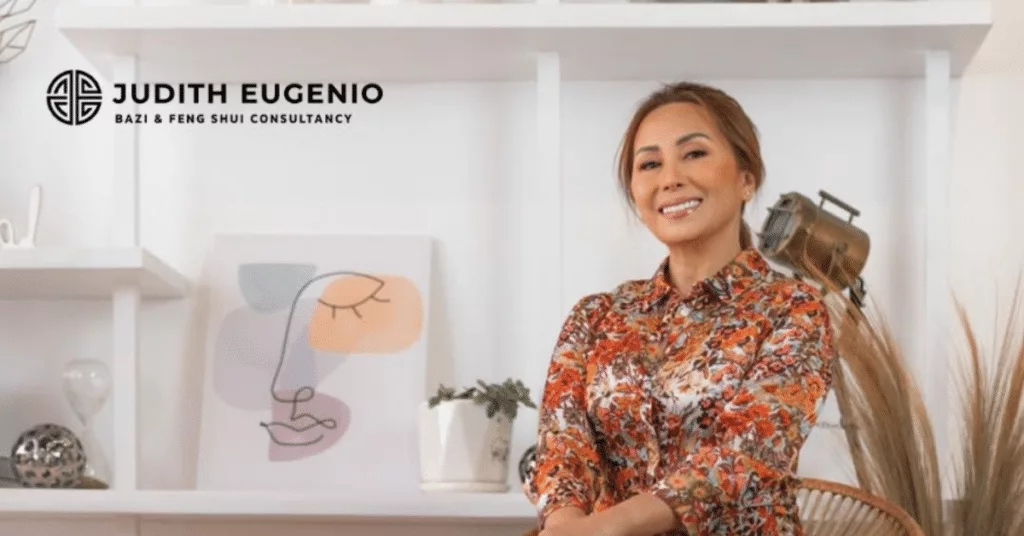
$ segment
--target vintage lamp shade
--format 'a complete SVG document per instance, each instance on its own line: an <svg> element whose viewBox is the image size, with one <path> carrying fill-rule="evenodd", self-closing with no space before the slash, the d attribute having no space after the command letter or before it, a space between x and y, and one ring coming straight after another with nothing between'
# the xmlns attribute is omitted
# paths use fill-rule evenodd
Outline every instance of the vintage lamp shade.
<svg viewBox="0 0 1024 536"><path fill-rule="evenodd" d="M812 279L823 285L827 284L838 290L850 290L852 299L858 303L862 301L864 292L861 273L865 266L870 249L870 240L867 234L852 223L854 217L859 216L859 211L824 191L820 191L821 202L816 203L802 194L794 192L781 195L778 201L768 209L769 213L758 236L759 241L758 248L765 257L795 272L798 276ZM823 208L826 200L848 212L846 219L839 217ZM822 275L829 281L820 281Z"/></svg>

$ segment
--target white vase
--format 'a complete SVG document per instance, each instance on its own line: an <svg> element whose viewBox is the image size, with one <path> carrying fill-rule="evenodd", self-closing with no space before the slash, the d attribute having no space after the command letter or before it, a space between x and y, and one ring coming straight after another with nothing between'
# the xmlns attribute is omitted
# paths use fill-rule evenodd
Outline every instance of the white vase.
<svg viewBox="0 0 1024 536"><path fill-rule="evenodd" d="M426 401L421 404L419 421L421 488L425 491L474 492L508 492L509 455L512 421L500 411L488 419L485 406L469 400L445 401L431 409Z"/></svg>

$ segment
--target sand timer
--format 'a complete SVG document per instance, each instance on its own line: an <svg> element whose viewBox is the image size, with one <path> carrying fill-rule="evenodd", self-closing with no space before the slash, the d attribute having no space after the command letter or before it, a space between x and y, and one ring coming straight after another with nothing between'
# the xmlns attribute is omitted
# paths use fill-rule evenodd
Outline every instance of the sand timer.
<svg viewBox="0 0 1024 536"><path fill-rule="evenodd" d="M110 479L109 465L93 430L93 420L105 404L111 389L111 381L109 369L103 362L93 359L77 359L69 362L65 367L63 377L65 394L82 427L78 433L86 454L87 462L84 476L96 480L99 484L109 485Z"/></svg>

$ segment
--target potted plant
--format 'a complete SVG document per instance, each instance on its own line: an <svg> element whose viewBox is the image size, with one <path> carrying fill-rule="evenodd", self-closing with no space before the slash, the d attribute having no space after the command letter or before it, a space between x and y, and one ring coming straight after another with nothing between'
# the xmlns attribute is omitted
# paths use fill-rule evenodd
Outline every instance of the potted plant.
<svg viewBox="0 0 1024 536"><path fill-rule="evenodd" d="M508 492L509 452L512 429L520 404L535 409L536 405L530 400L529 390L521 381L509 379L500 384L488 384L478 379L478 385L457 392L455 388L440 385L435 395L420 405L420 454L421 488L426 491L478 492Z"/></svg>

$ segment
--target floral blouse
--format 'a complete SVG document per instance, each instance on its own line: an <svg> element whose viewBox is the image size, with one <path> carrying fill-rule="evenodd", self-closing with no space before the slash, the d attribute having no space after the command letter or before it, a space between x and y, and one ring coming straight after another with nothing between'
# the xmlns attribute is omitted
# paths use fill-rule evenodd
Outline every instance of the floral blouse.
<svg viewBox="0 0 1024 536"><path fill-rule="evenodd" d="M526 491L537 504L540 525L553 510L572 505L589 512L604 510L641 492L653 493L674 509L683 527L672 535L802 535L795 495L797 458L831 387L832 335L827 309L816 288L772 270L756 249L748 248L718 273L680 294L667 277L667 258L650 280L627 281L610 292L588 295L575 304L562 329L548 371L541 403L534 476Z"/></svg>

